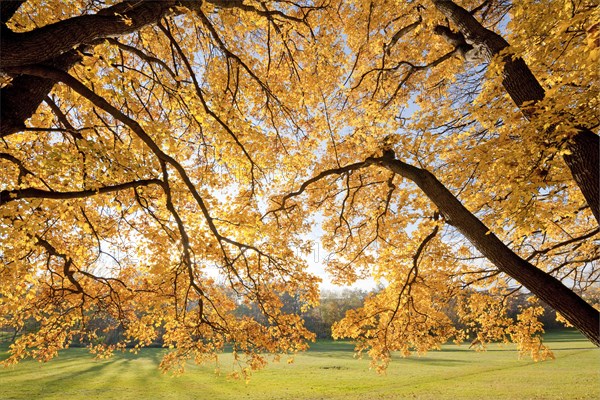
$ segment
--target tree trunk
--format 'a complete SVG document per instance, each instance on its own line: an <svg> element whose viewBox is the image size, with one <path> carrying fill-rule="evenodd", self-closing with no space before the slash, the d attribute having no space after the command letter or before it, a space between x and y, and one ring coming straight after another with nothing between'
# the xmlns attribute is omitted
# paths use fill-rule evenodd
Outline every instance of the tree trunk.
<svg viewBox="0 0 600 400"><path fill-rule="evenodd" d="M566 147L571 154L563 157L574 179L585 198L597 222L600 223L600 197L599 193L600 177L600 138L590 130L582 126L578 128L578 132L567 142ZM533 118L536 111L536 103L544 99L545 91L535 77L522 58L514 58L509 53L503 57L504 66L502 84L516 105L520 108L527 119ZM508 47L509 43L499 35L483 26L466 10L449 0L432 0L436 7L449 20L456 25L469 43L480 48L488 61ZM556 128L550 127L545 133L551 136ZM524 107L525 102L529 104Z"/></svg>
<svg viewBox="0 0 600 400"><path fill-rule="evenodd" d="M89 43L100 38L131 33L150 23L158 21L176 2L172 1L125 1L114 6L103 10L93 15L84 15L75 17L38 28L31 31L18 33L9 31L5 32L0 39L3 55L0 61L0 67L19 66L38 63L58 56L84 43Z"/></svg>
<svg viewBox="0 0 600 400"><path fill-rule="evenodd" d="M84 50L84 45L100 38L126 34L135 31L148 24L156 22L171 10L178 1L141 1L134 0L122 2L102 10L93 15L75 17L23 33L14 33L3 25L16 11L22 2L2 2L2 31L1 40L2 56L0 60L0 67L18 66L30 64L39 64L67 71L77 62L81 60L80 52ZM31 117L43 100L50 92L55 82L44 78L24 76L17 76L10 85L0 90L1 115L0 138L24 130L26 120ZM72 49L79 46L77 50Z"/></svg>
<svg viewBox="0 0 600 400"><path fill-rule="evenodd" d="M509 248L482 223L478 218L465 208L462 204L434 175L427 171L407 164L388 156L378 159L381 165L398 174L416 183L419 187L437 207L449 224L455 227L489 260L502 272L508 275L520 283L540 299L545 302L561 314L574 326L597 346L600 346L600 313L574 292L562 284L559 280L531 264L520 257Z"/></svg>
<svg viewBox="0 0 600 400"><path fill-rule="evenodd" d="M600 150L599 136L588 129L583 127L578 127L578 132L567 144L567 148L571 154L565 154L563 157L572 174L574 179L580 188L594 215L597 221L600 221L600 161L599 156Z"/></svg>
<svg viewBox="0 0 600 400"><path fill-rule="evenodd" d="M50 92L56 82L48 79L31 76L16 76L9 86L0 89L0 102L1 106L0 115L0 137L4 137L22 131L25 127L25 121L30 118L44 99ZM43 65L67 71L77 62L81 60L81 56L78 51L72 50L50 61L43 63Z"/></svg>

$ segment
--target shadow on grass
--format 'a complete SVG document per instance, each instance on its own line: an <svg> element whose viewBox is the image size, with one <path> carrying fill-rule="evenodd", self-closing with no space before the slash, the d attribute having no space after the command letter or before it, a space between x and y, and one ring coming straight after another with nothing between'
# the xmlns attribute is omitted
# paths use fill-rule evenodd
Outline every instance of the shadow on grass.
<svg viewBox="0 0 600 400"><path fill-rule="evenodd" d="M567 329L563 330L549 331L544 335L544 341L549 343L556 342L583 342L590 341L586 337L576 330L572 329L566 330Z"/></svg>
<svg viewBox="0 0 600 400"><path fill-rule="evenodd" d="M39 369L23 368L16 367L11 374L16 380L26 383L32 374L36 375L35 379L42 379L44 383L38 393L25 391L25 385L17 386L15 394L23 396L18 398L44 398L59 395L63 398L83 396L97 398L93 396L109 396L105 398L113 398L120 393L140 390L149 392L165 390L160 383L162 375L158 367L163 355L161 350L142 350L138 355L130 353L116 353L112 358L103 360L94 360L92 355L80 352L66 357L60 357L41 367L43 371Z"/></svg>
<svg viewBox="0 0 600 400"><path fill-rule="evenodd" d="M411 364L426 365L437 366L458 367L466 364L470 364L470 361L453 359L449 359L433 357L423 357L419 358L415 357L413 358L406 358L402 360L407 363Z"/></svg>

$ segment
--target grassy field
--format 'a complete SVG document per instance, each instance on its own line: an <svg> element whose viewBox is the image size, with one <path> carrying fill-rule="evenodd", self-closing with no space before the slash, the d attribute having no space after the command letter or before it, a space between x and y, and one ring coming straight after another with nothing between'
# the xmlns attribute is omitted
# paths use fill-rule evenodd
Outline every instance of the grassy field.
<svg viewBox="0 0 600 400"><path fill-rule="evenodd" d="M368 369L368 360L353 360L352 344L342 342L316 342L310 351L297 357L291 366L284 362L271 364L265 369L254 374L249 384L214 374L214 366L190 366L184 375L175 377L161 374L157 368L163 349L146 349L136 356L128 353L118 354L110 360L95 360L83 349L71 349L62 353L58 358L46 364L26 361L14 367L0 369L0 399L207 399L211 400L234 399L498 399L600 399L600 351L576 332L565 331L547 335L547 340L556 355L555 361L535 363L527 359L520 360L512 347L492 346L484 353L469 351L466 346L447 345L442 351L429 353L426 357L395 358L386 375L381 376ZM222 369L226 370L232 361L229 354L222 356ZM0 350L0 358L6 357L5 347Z"/></svg>

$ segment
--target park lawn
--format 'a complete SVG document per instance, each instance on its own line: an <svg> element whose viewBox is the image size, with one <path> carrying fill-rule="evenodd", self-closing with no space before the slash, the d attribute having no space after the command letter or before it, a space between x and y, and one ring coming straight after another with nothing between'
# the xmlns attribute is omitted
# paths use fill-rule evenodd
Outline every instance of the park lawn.
<svg viewBox="0 0 600 400"><path fill-rule="evenodd" d="M431 399L600 399L600 351L575 331L562 331L547 335L546 341L553 350L556 357L554 361L535 363L529 359L519 359L513 346L491 345L487 352L477 353L464 346L446 345L442 351L430 352L426 356L406 358L395 357L385 375L378 375L369 369L369 360L354 360L351 343L323 341L314 344L309 352L296 356L293 364L288 364L284 357L280 363L270 363L266 369L254 373L249 383L228 378L226 372L231 370L232 355L224 354L221 358L222 375L215 374L213 365L200 366L190 365L184 375L175 377L158 371L158 364L164 351L160 349L144 349L137 355L119 353L109 360L95 360L83 349L70 349L62 352L58 358L45 364L27 360L14 367L0 369L0 399L206 399L210 400L235 399ZM6 358L6 352L0 352L0 358Z"/></svg>

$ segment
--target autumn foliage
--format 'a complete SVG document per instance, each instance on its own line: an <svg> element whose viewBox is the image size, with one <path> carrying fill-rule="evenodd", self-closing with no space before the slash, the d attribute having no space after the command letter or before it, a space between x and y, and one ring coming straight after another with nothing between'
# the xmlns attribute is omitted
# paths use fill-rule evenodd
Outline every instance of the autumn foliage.
<svg viewBox="0 0 600 400"><path fill-rule="evenodd" d="M406 355L435 349L448 340L514 341L521 352L539 360L552 355L540 341L539 297L598 345L598 311L582 298L599 280L598 120L600 37L598 9L593 2L511 1L289 1L221 0L192 1L2 0L0 188L0 326L19 328L34 320L38 328L13 342L9 364L28 356L47 361L75 340L87 344L94 354L103 355L132 344L139 349L160 335L171 351L161 363L165 369L183 370L186 360L213 361L225 344L232 344L241 375L265 365L266 355L302 351L313 337L298 314L284 311L281 295L295 296L308 308L319 303L318 278L308 273L303 251L309 251L314 220L322 222L327 269L338 283L349 284L362 277L375 276L385 287L337 324L333 334L357 340L357 351L367 351L377 367L385 367L393 350ZM124 340L114 346L102 343L102 331L89 322L99 319L124 330ZM506 316L514 294L532 292L530 304L522 308L516 322ZM262 319L235 312L242 303L259 308ZM459 324L447 313L457 309Z"/></svg>

